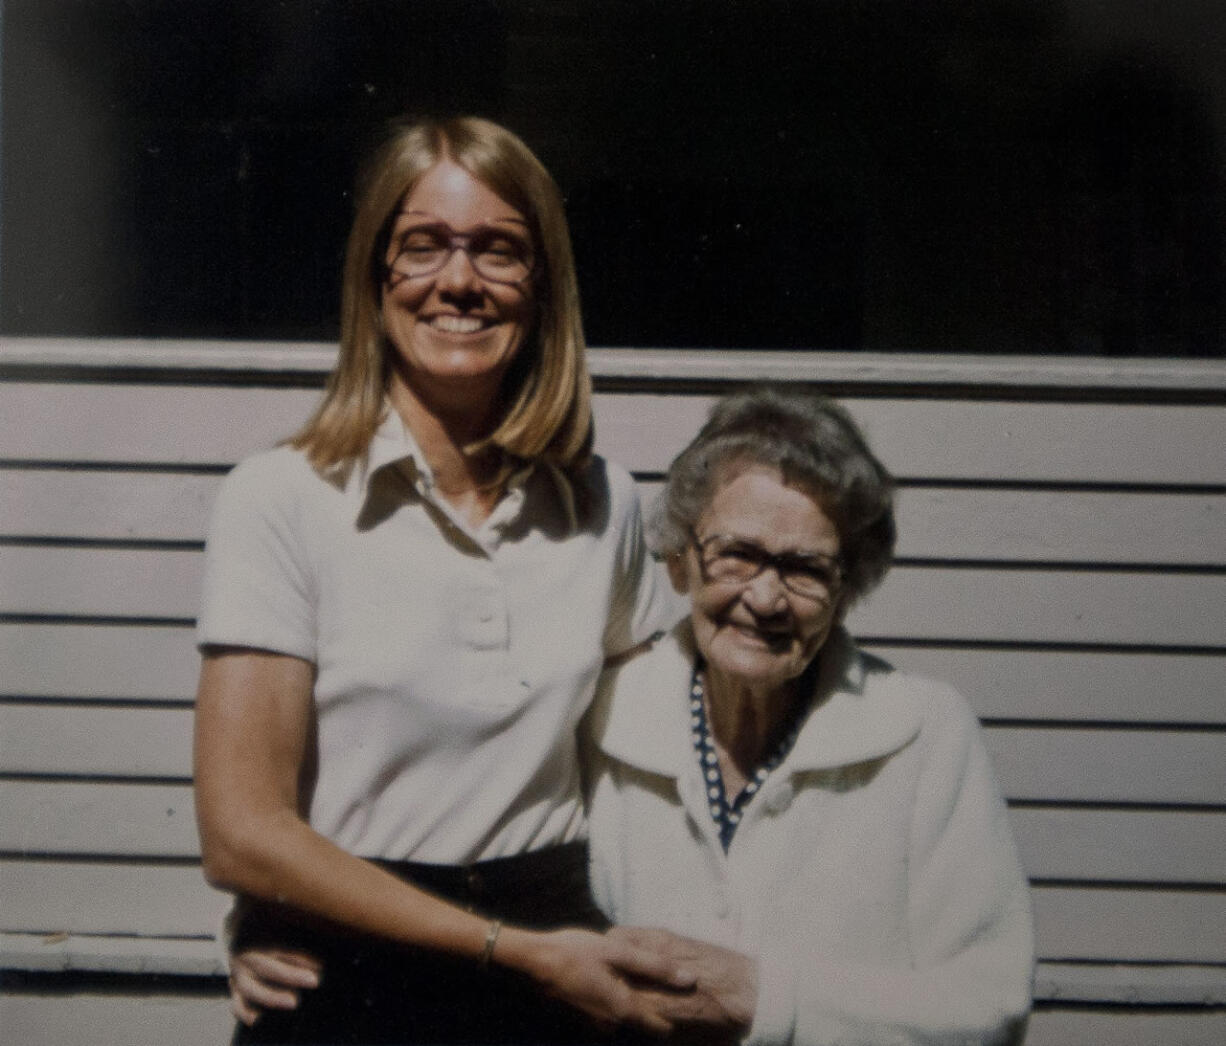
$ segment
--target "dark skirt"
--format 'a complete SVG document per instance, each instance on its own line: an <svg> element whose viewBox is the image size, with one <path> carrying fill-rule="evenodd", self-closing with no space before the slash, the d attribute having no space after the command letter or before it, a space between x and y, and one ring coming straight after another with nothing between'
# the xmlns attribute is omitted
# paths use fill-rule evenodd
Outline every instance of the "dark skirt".
<svg viewBox="0 0 1226 1046"><path fill-rule="evenodd" d="M297 1010L264 1012L253 1028L238 1025L234 1044L519 1044L579 1044L609 1041L581 1012L545 996L530 979L499 966L480 967L477 962L344 930L279 906L262 903L245 903L235 935L235 949L260 944L300 949L318 957L324 965L320 988L301 991ZM402 878L481 915L526 928L545 930L576 925L601 930L609 924L591 900L588 884L586 844L579 843L461 867L398 862L373 862Z"/></svg>

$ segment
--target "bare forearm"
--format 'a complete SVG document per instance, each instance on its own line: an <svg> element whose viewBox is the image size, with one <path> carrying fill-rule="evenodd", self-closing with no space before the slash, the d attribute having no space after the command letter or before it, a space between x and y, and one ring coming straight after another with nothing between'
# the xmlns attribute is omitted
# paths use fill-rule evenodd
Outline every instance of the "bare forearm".
<svg viewBox="0 0 1226 1046"><path fill-rule="evenodd" d="M482 952L488 922L407 883L366 860L353 856L323 837L290 812L277 812L249 820L243 830L230 829L212 838L205 832L205 874L214 885L272 902L282 903L351 928L400 942L476 958Z"/></svg>

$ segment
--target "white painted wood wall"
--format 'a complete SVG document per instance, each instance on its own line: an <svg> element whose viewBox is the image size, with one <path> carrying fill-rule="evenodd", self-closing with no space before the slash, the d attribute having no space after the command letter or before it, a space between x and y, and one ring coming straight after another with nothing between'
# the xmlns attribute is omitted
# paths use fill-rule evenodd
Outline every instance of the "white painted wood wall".
<svg viewBox="0 0 1226 1046"><path fill-rule="evenodd" d="M837 394L863 423L873 445L901 481L899 564L850 622L866 644L902 666L954 681L981 714L1034 891L1040 957L1030 1043L1225 1043L1226 1027L1226 363L608 350L593 352L599 450L633 469L648 490L719 392L748 379L803 383ZM219 904L200 877L190 782L190 718L197 662L192 640L205 520L220 478L238 458L295 430L314 403L333 354L326 346L0 339L0 958L9 972L0 1001L0 1040L21 1045L222 1043L229 1030L212 933Z"/></svg>

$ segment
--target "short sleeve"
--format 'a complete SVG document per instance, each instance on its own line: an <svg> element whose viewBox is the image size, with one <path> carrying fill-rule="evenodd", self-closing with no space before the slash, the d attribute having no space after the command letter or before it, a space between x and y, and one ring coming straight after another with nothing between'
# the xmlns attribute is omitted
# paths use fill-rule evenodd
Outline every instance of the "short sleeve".
<svg viewBox="0 0 1226 1046"><path fill-rule="evenodd" d="M605 656L612 657L624 653L660 632L670 630L684 615L687 609L685 603L668 582L663 569L650 554L644 537L641 506L633 479L621 469L609 465L608 469L612 503L618 520L616 575L604 639Z"/></svg>
<svg viewBox="0 0 1226 1046"><path fill-rule="evenodd" d="M301 525L303 475L310 474L308 465L295 452L280 449L244 461L226 477L215 504L206 542L202 606L197 625L197 643L202 647L216 645L251 647L316 660L314 587Z"/></svg>

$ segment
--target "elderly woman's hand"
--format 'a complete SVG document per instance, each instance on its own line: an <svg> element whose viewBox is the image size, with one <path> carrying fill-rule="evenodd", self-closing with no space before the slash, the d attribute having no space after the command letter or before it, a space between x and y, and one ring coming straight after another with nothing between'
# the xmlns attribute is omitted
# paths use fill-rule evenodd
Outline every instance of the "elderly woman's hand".
<svg viewBox="0 0 1226 1046"><path fill-rule="evenodd" d="M757 1003L758 983L756 962L744 954L715 945L680 936L664 930L638 927L614 927L605 936L644 948L678 965L696 978L694 990L687 993L678 993L668 999L664 1012L684 1038L686 1030L696 1035L705 1043L716 1041L721 1032L727 1033L730 1041L735 1041L751 1027Z"/></svg>
<svg viewBox="0 0 1226 1046"><path fill-rule="evenodd" d="M252 1026L264 1010L272 1009L289 1010L298 1008L300 991L319 987L322 964L312 956L302 952L273 948L249 948L231 955L229 980L232 1013L247 1026Z"/></svg>
<svg viewBox="0 0 1226 1046"><path fill-rule="evenodd" d="M533 978L545 993L576 1008L606 1030L628 1026L663 1038L673 1030L674 1022L667 1013L679 996L692 992L697 978L679 960L653 947L629 938L574 928L542 932L505 927L492 958L494 962L515 968Z"/></svg>

